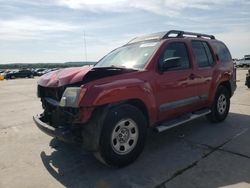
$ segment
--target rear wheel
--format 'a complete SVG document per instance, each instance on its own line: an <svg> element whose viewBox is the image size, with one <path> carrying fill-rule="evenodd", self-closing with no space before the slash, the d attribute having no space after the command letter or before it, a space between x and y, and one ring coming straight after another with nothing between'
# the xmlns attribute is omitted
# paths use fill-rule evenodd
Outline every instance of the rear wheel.
<svg viewBox="0 0 250 188"><path fill-rule="evenodd" d="M211 108L211 113L207 115L207 117L210 121L215 122L219 122L224 121L228 114L230 106L230 94L228 90L225 86L219 86L217 90L213 104Z"/></svg>
<svg viewBox="0 0 250 188"><path fill-rule="evenodd" d="M139 155L143 149L146 136L146 120L142 112L135 107L130 105L125 104L111 109L106 116L101 134L98 152L95 153L95 157L100 161L105 164L110 166L121 167L129 164L133 162Z"/></svg>

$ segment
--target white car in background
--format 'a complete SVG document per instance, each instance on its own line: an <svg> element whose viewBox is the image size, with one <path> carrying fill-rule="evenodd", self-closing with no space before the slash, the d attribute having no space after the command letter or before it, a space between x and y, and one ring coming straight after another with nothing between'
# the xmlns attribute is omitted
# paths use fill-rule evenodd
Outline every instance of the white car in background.
<svg viewBox="0 0 250 188"><path fill-rule="evenodd" d="M243 59L241 61L241 66L244 67L250 67L250 55L245 55Z"/></svg>
<svg viewBox="0 0 250 188"><path fill-rule="evenodd" d="M233 59L233 63L235 67L239 67L240 60L236 59Z"/></svg>

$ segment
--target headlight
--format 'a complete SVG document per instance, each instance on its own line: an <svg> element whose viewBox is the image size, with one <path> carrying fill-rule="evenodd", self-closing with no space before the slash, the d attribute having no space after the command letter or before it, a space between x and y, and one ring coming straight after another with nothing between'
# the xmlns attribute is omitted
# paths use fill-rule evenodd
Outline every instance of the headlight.
<svg viewBox="0 0 250 188"><path fill-rule="evenodd" d="M60 106L65 107L78 107L79 101L84 95L86 91L86 89L78 87L68 87L64 92L60 102Z"/></svg>

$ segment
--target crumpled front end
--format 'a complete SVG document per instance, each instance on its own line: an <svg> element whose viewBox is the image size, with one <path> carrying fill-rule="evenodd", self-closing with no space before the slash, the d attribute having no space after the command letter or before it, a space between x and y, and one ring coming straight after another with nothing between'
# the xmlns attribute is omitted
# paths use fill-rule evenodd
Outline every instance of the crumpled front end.
<svg viewBox="0 0 250 188"><path fill-rule="evenodd" d="M77 125L77 121L79 120L80 116L80 112L79 108L65 107L60 106L60 102L59 102L63 94L64 90L64 88L44 88L40 86L38 86L38 96L41 98L42 106L44 110L45 111L41 114L33 117L34 120L39 129L51 136L59 138L61 140L68 142L73 142L80 141L81 139L80 130L80 126Z"/></svg>
<svg viewBox="0 0 250 188"><path fill-rule="evenodd" d="M47 74L41 77L38 82L37 94L41 101L44 112L38 116L34 116L33 118L39 129L51 136L56 137L67 142L78 141L84 142L87 149L90 150L96 149L96 144L93 146L89 141L92 134L86 134L90 132L87 128L95 126L92 121L94 117L93 113L97 108L97 106L90 104L83 106L82 102L89 88L92 88L86 85L90 82L107 77L123 74L135 71L126 69L109 67L105 68L92 68L88 66L78 68L71 68L55 71ZM82 136L83 128L85 131L84 139Z"/></svg>

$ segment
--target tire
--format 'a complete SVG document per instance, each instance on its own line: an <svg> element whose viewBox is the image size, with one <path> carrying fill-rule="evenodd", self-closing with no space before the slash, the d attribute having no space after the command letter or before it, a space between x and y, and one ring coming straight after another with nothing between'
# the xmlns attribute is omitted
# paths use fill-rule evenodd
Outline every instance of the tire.
<svg viewBox="0 0 250 188"><path fill-rule="evenodd" d="M230 94L228 90L225 86L219 86L216 93L213 104L212 105L211 109L211 113L207 115L207 118L212 122L220 122L224 121L228 114L230 106Z"/></svg>
<svg viewBox="0 0 250 188"><path fill-rule="evenodd" d="M144 147L146 136L146 120L142 112L132 105L124 104L110 109L106 116L104 120L103 128L101 133L99 145L99 150L94 153L95 157L101 162L106 165L114 167L122 167L127 165L135 161L142 151Z"/></svg>
<svg viewBox="0 0 250 188"><path fill-rule="evenodd" d="M246 81L245 85L250 89L250 76L248 76L246 77Z"/></svg>
<svg viewBox="0 0 250 188"><path fill-rule="evenodd" d="M250 89L250 82L249 82L246 84L249 89Z"/></svg>
<svg viewBox="0 0 250 188"><path fill-rule="evenodd" d="M13 79L17 78L13 75L9 77L11 78L9 79Z"/></svg>

